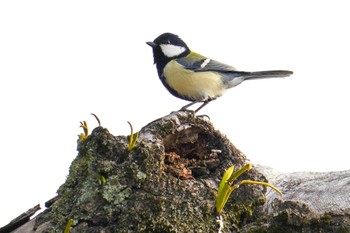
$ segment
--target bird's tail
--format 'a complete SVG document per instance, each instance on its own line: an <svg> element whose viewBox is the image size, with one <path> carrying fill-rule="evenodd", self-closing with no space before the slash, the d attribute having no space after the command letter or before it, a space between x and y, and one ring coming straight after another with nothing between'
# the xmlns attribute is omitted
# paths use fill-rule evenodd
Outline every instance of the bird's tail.
<svg viewBox="0 0 350 233"><path fill-rule="evenodd" d="M269 71L264 71L250 72L246 72L243 76L245 80L253 79L270 78L278 78L287 77L293 74L293 72L292 71L282 70L273 70Z"/></svg>

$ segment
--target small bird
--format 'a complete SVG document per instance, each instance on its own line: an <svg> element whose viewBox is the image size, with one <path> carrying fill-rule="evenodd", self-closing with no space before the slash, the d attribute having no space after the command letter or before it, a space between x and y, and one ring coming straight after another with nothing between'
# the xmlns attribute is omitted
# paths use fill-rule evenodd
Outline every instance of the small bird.
<svg viewBox="0 0 350 233"><path fill-rule="evenodd" d="M251 72L239 71L233 67L211 59L197 53L191 51L185 42L176 35L171 33L164 33L156 38L153 42L146 42L153 50L154 62L157 68L159 78L170 93L176 97L192 102L179 109L184 110L196 103L203 102L194 112L196 113L211 101L221 96L225 90L236 86L245 80L249 80L267 78L277 78L290 76L294 72L285 70L278 70Z"/></svg>

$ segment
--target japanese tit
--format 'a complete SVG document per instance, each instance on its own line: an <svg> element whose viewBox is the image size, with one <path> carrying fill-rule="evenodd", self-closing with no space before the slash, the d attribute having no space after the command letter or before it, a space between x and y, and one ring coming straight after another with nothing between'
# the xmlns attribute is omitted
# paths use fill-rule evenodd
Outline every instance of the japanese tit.
<svg viewBox="0 0 350 233"><path fill-rule="evenodd" d="M158 37L152 42L146 42L153 50L154 62L157 68L159 78L170 93L177 97L191 102L180 109L185 110L195 103L202 102L202 104L194 111L197 112L211 101L222 95L225 90L236 86L246 80L266 78L285 77L290 76L294 72L285 70L277 70L252 72L238 71L233 67L208 58L191 51L184 41L176 35L169 33L164 33Z"/></svg>

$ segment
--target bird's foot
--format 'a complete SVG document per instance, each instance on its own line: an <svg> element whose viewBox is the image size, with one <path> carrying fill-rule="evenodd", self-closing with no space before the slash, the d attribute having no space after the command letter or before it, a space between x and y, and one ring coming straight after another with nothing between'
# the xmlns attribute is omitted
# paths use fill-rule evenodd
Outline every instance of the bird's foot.
<svg viewBox="0 0 350 233"><path fill-rule="evenodd" d="M203 118L207 118L210 122L210 117L208 115L204 114L200 115L195 116L197 117L200 118L198 117Z"/></svg>
<svg viewBox="0 0 350 233"><path fill-rule="evenodd" d="M190 116L193 117L195 117L196 112L193 110L191 110L186 108L182 108L177 111L175 112L184 112Z"/></svg>

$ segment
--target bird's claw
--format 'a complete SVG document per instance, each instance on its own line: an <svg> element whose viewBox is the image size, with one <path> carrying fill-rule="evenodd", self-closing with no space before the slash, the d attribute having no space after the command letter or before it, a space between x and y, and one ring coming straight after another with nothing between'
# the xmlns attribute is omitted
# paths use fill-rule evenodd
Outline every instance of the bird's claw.
<svg viewBox="0 0 350 233"><path fill-rule="evenodd" d="M195 116L197 117L199 117L206 118L204 117L208 118L209 121L210 119L210 117L208 115L204 114L200 115Z"/></svg>

